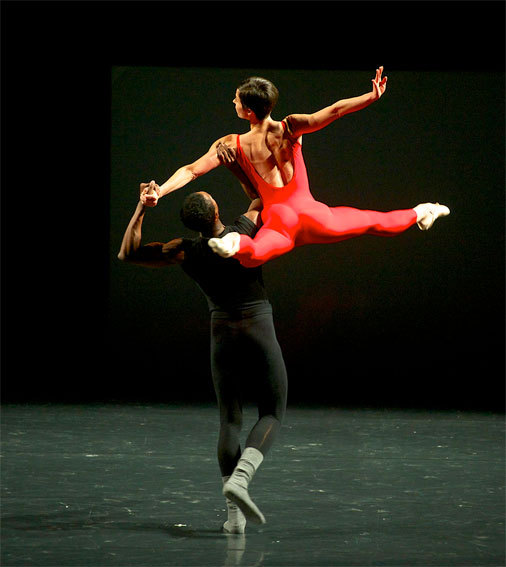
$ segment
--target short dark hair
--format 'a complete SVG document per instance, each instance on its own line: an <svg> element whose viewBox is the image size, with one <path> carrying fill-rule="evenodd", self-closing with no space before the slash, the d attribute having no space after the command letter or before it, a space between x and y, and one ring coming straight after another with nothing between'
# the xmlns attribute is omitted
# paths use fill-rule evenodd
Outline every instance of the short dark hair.
<svg viewBox="0 0 506 567"><path fill-rule="evenodd" d="M239 97L243 105L253 111L258 119L262 120L272 111L278 100L279 94L278 90L273 83L266 79L259 77L249 77L242 82L238 87Z"/></svg>
<svg viewBox="0 0 506 567"><path fill-rule="evenodd" d="M211 230L214 224L216 210L213 202L206 196L201 193L191 193L184 200L180 213L181 220L186 227L192 230L205 233Z"/></svg>

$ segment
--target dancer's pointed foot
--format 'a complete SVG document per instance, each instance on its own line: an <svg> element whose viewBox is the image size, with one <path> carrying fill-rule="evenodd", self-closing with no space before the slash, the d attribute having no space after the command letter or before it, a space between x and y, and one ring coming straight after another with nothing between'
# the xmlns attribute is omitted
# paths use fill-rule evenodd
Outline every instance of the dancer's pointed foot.
<svg viewBox="0 0 506 567"><path fill-rule="evenodd" d="M237 505L229 499L227 497L226 501L228 517L227 521L223 525L223 532L230 534L244 534L246 525L246 519L244 515ZM229 480L230 476L223 476L222 479L224 485Z"/></svg>
<svg viewBox="0 0 506 567"><path fill-rule="evenodd" d="M208 243L212 250L220 256L224 258L228 258L234 256L239 249L240 245L240 234L236 232L231 232L220 238L211 238Z"/></svg>
<svg viewBox="0 0 506 567"><path fill-rule="evenodd" d="M227 478L223 477L224 482L223 491L223 495L229 500L236 504L244 515L247 520L259 524L265 524L265 517L251 499L248 493L248 487L263 459L263 454L257 449L253 447L246 447L243 452L231 476Z"/></svg>
<svg viewBox="0 0 506 567"><path fill-rule="evenodd" d="M238 506L247 520L257 524L265 524L266 522L265 517L259 509L251 499L246 489L233 482L227 482L223 489L223 495Z"/></svg>
<svg viewBox="0 0 506 567"><path fill-rule="evenodd" d="M417 224L420 229L424 231L430 229L437 218L447 216L450 214L450 210L447 206L441 205L438 203L426 203L415 206L414 209L417 215Z"/></svg>

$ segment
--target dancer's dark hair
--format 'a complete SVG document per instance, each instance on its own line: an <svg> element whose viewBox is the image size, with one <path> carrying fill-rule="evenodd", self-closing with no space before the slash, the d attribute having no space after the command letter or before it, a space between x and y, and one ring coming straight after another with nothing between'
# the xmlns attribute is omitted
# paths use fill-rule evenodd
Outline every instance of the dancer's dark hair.
<svg viewBox="0 0 506 567"><path fill-rule="evenodd" d="M214 204L209 198L201 193L192 193L185 198L180 213L181 220L186 227L192 230L203 233L210 232L214 224L216 211Z"/></svg>
<svg viewBox="0 0 506 567"><path fill-rule="evenodd" d="M266 79L259 77L249 77L242 82L238 87L239 97L243 105L253 111L258 119L261 120L271 113L278 100L279 94L278 90L272 82Z"/></svg>

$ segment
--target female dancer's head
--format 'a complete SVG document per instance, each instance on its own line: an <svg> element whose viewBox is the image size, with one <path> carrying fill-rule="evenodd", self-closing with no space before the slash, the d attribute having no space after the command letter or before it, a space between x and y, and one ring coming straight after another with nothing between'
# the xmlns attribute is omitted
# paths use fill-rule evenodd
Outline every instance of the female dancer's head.
<svg viewBox="0 0 506 567"><path fill-rule="evenodd" d="M248 110L252 111L258 120L262 120L270 115L278 100L279 94L278 90L273 83L266 79L259 77L251 77L246 79L238 86L234 102L238 116L241 118L249 118L248 114Z"/></svg>

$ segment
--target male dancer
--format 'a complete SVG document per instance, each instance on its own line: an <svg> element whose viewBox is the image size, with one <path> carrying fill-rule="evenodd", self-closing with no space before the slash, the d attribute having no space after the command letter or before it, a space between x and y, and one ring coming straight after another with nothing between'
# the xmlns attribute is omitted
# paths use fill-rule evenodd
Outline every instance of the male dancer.
<svg viewBox="0 0 506 567"><path fill-rule="evenodd" d="M254 238L232 232L222 239L209 239L209 245L222 257L234 257L247 267L257 266L304 244L336 242L365 234L388 236L400 234L416 223L423 230L429 229L438 217L448 215L450 211L446 206L430 203L421 204L411 209L383 212L356 209L349 207L330 207L315 200L311 194L302 152L302 135L320 130L342 116L365 108L382 96L386 89L387 77L382 78L383 66L376 70L371 91L361 96L341 100L313 114L293 114L280 121L273 120L270 115L278 99L278 90L270 81L257 77L246 79L237 90L234 102L238 116L249 121L251 130L246 134L225 136L212 145L208 152L194 163L179 169L161 186L156 194L146 198L145 205L156 206L159 197L186 185L190 181L218 166L220 161L216 153L216 145L223 143L236 152L238 164L263 201L262 227Z"/></svg>
<svg viewBox="0 0 506 567"><path fill-rule="evenodd" d="M227 499L228 519L222 528L229 533L244 533L247 518L259 524L266 522L263 515L248 495L248 485L278 433L285 413L287 396L287 382L286 369L273 325L272 310L263 283L261 268L247 269L234 259L223 259L213 253L208 245L209 237L220 238L232 231L254 237L260 223L259 210L261 203L259 199L253 201L247 212L236 219L234 225L224 226L220 220L218 206L209 193L201 192L191 194L185 199L181 212L181 218L185 226L200 233L198 238L176 238L166 243L154 242L141 246L141 230L146 208L142 201L147 194L157 189L155 182L140 184L141 199L125 232L118 256L120 260L148 267L162 267L179 264L186 273L196 281L207 299L211 315L211 370L220 412L220 430L218 444L218 459L224 485L223 492ZM259 414L259 418L247 437L244 451L241 456L239 437L242 424L241 383L246 378L253 379Z"/></svg>

